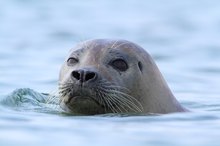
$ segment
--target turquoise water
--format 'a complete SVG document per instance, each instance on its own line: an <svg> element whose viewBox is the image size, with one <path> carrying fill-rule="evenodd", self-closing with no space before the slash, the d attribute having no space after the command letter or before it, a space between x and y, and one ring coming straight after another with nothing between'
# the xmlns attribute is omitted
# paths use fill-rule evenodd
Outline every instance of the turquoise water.
<svg viewBox="0 0 220 146"><path fill-rule="evenodd" d="M219 146L220 128L220 34L220 2L216 0L189 0L181 1L169 0L165 1L161 0L139 0L100 1L96 0L72 1L40 0L36 1L30 0L1 0L0 5L0 95L2 101L0 105L0 145L14 145L18 146L29 145L73 145L82 146L93 145L97 146L110 145L142 146L153 145L168 146L172 145L193 146ZM152 55L173 92L182 105L193 112L162 115L114 115L88 116L72 116L62 113L56 104L46 104L44 93L55 93L57 90L58 72L68 50L78 42L94 38L120 38L129 40L142 46Z"/></svg>

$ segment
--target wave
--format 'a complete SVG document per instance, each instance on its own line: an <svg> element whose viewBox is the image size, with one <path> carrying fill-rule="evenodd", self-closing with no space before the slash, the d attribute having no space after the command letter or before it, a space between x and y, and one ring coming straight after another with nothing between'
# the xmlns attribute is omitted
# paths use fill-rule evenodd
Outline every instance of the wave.
<svg viewBox="0 0 220 146"><path fill-rule="evenodd" d="M64 111L59 107L59 98L56 96L45 93L40 93L29 88L21 88L15 90L11 93L9 95L3 96L0 100L0 105L11 108L12 109L22 111L32 111L43 112L56 113L60 113Z"/></svg>

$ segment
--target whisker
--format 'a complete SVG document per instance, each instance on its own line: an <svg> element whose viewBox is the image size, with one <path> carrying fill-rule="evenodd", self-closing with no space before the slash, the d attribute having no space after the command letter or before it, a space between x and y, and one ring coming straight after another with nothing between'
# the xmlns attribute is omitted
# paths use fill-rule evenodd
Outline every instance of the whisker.
<svg viewBox="0 0 220 146"><path fill-rule="evenodd" d="M107 96L111 99L112 99L113 104L117 107L115 108L118 108L122 113L124 109L124 111L128 112L126 108L123 106L121 105L124 105L123 102L116 97L114 96ZM120 109L122 108L123 110Z"/></svg>
<svg viewBox="0 0 220 146"><path fill-rule="evenodd" d="M118 41L117 39L112 45L110 48L114 48L115 44L116 45Z"/></svg>
<svg viewBox="0 0 220 146"><path fill-rule="evenodd" d="M115 97L115 100L116 98L118 102L120 106L121 106L125 109L126 109L127 112L127 109L123 107L123 106L127 107L131 110L135 112L137 112L136 107L132 104L129 102L129 100L119 95L113 97Z"/></svg>
<svg viewBox="0 0 220 146"><path fill-rule="evenodd" d="M123 43L122 43L114 47L113 49L118 48L123 45L128 44L129 44L129 42L125 42Z"/></svg>
<svg viewBox="0 0 220 146"><path fill-rule="evenodd" d="M115 86L110 83L107 81L102 81L101 86L97 87L98 91L105 95L105 100L108 100L108 104L109 106L109 101L112 102L110 106L112 110L112 105L115 105L114 109L117 108L121 113L123 110L127 112L129 111L124 107L126 107L131 110L135 112L143 112L143 108L141 104L138 100L122 91L122 89L129 91L127 88L124 88L119 86Z"/></svg>
<svg viewBox="0 0 220 146"><path fill-rule="evenodd" d="M117 111L114 107L111 102L112 101L107 98L105 98L105 100L107 104L108 107L115 113L117 113Z"/></svg>
<svg viewBox="0 0 220 146"><path fill-rule="evenodd" d="M133 97L129 95L119 91L114 91L116 92L120 93L118 94L123 96L120 97L123 97L126 101L127 99L128 103L131 103L129 104L133 105L133 107L137 108L140 112L143 111L143 107L139 101ZM139 107L140 105L140 109ZM137 104L139 105L136 105Z"/></svg>

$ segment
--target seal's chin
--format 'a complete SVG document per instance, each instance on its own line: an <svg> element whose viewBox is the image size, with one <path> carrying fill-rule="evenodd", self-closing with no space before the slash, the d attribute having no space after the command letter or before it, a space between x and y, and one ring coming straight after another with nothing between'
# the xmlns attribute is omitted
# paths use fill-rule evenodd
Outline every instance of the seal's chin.
<svg viewBox="0 0 220 146"><path fill-rule="evenodd" d="M71 97L65 96L67 97L63 97L63 99L60 104L61 108L68 112L79 115L87 115L104 114L106 112L104 107L91 97L87 96L75 96Z"/></svg>

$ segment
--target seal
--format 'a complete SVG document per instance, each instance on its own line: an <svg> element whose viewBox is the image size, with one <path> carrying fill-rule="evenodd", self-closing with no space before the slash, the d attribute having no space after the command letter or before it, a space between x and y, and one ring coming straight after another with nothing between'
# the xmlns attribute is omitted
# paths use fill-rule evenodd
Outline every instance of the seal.
<svg viewBox="0 0 220 146"><path fill-rule="evenodd" d="M59 95L61 108L68 112L83 115L90 115L112 113L157 113L162 114L187 111L175 98L159 70L152 58L143 48L134 43L124 40L99 39L95 39L82 42L78 44L72 49L71 49L69 54L61 68L59 78Z"/></svg>

